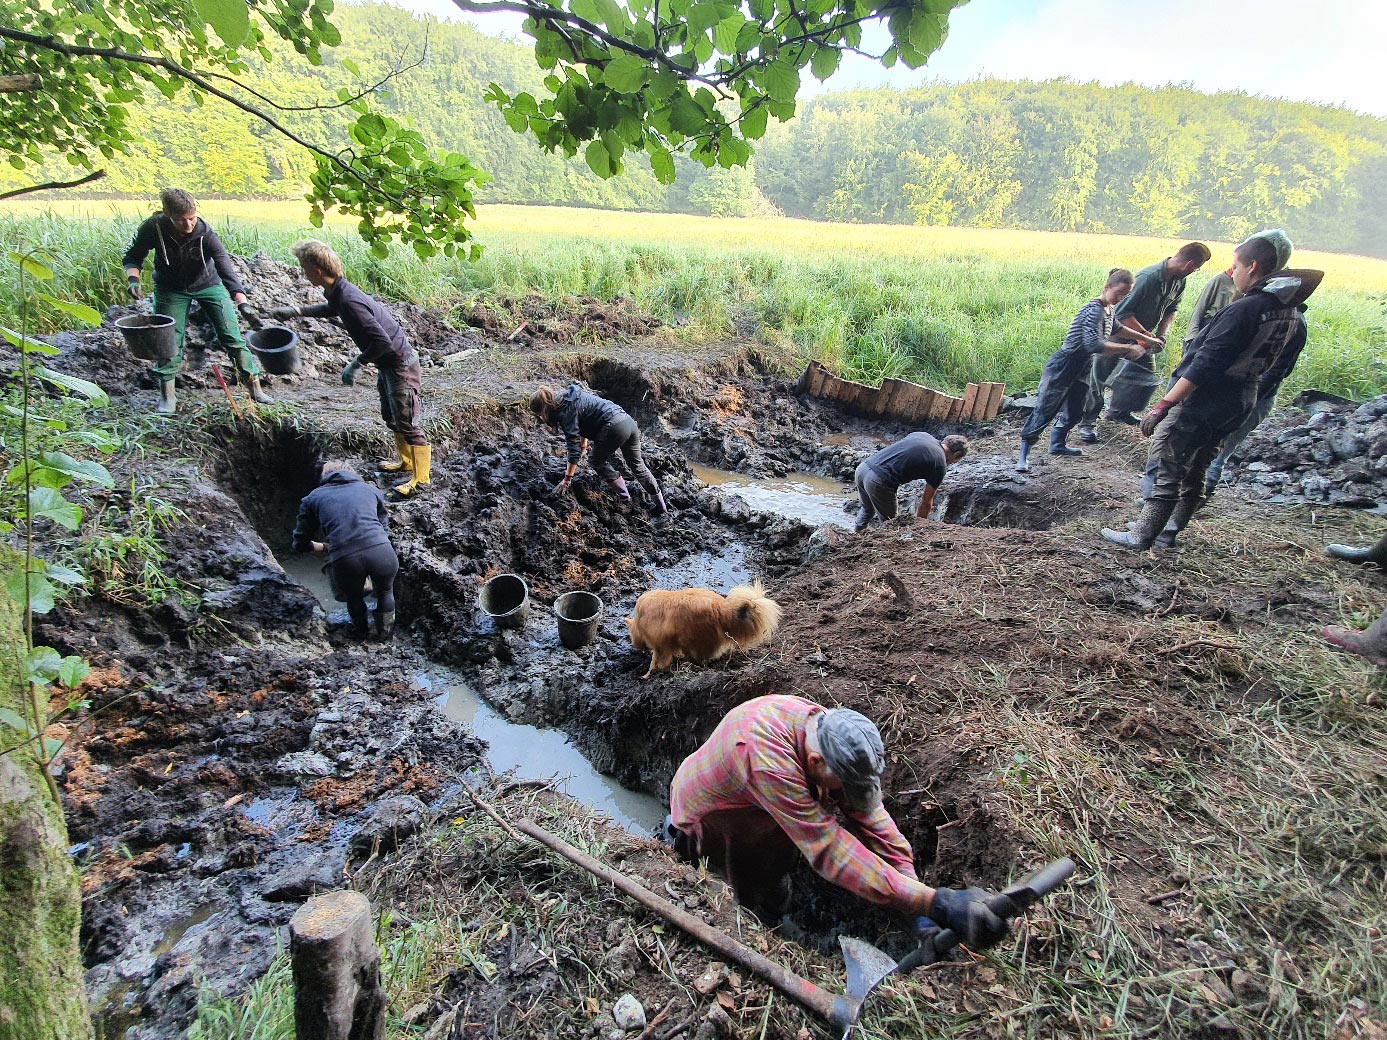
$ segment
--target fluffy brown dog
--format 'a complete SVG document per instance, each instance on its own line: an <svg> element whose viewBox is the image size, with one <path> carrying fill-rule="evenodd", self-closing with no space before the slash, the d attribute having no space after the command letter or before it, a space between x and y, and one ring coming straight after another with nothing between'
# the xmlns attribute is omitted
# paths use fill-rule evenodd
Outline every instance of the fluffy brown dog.
<svg viewBox="0 0 1387 1040"><path fill-rule="evenodd" d="M735 647L753 647L771 637L777 629L781 615L781 607L767 595L758 579L752 586L737 586L725 597L708 588L648 591L637 599L632 617L626 619L632 643L637 650L649 650L652 655L650 666L643 678L668 667L673 660L683 658L702 664L716 660Z"/></svg>

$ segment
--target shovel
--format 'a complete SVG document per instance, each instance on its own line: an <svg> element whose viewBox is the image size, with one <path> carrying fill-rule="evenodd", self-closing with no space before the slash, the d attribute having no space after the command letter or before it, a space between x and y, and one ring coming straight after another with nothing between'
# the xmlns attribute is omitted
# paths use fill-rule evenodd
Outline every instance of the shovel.
<svg viewBox="0 0 1387 1040"><path fill-rule="evenodd" d="M961 941L954 931L935 927L925 931L917 948L897 962L876 947L857 939L840 937L840 946L844 956L847 975L847 999L852 1002L852 1016L843 1033L843 1040L847 1040L855 1026L863 1003L889 975L907 972L943 959ZM1070 858L1053 861L987 901L988 910L1007 920L1019 915L1069 878L1075 870L1075 864Z"/></svg>

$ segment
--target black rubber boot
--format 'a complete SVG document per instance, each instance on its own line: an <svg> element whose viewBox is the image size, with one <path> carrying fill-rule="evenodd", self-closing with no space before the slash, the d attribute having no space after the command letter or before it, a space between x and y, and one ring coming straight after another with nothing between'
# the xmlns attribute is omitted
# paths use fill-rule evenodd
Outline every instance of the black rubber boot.
<svg viewBox="0 0 1387 1040"><path fill-rule="evenodd" d="M1152 543L1154 548L1174 548L1178 536L1187 526L1203 502L1202 498L1182 498L1177 503L1175 509L1165 527Z"/></svg>
<svg viewBox="0 0 1387 1040"><path fill-rule="evenodd" d="M1358 547L1340 544L1325 545L1324 551L1328 556L1348 562L1360 564L1374 564L1387 570L1387 534L1370 547Z"/></svg>
<svg viewBox="0 0 1387 1040"><path fill-rule="evenodd" d="M389 639L393 634L395 626L395 615L394 611L383 612L378 610L374 612L375 632L377 637L382 640Z"/></svg>
<svg viewBox="0 0 1387 1040"><path fill-rule="evenodd" d="M1029 464L1028 457L1033 443L1023 438L1020 443L1020 451L1018 461L1015 467L1015 471L1024 473L1029 471Z"/></svg>
<svg viewBox="0 0 1387 1040"><path fill-rule="evenodd" d="M1083 454L1082 450L1070 447L1066 444L1068 432L1067 428L1062 430L1057 427L1052 429L1049 450L1051 455L1062 456L1078 456Z"/></svg>
<svg viewBox="0 0 1387 1040"><path fill-rule="evenodd" d="M1087 444L1093 444L1097 443L1099 438L1093 424L1082 424L1078 426L1078 435L1081 442Z"/></svg>
<svg viewBox="0 0 1387 1040"><path fill-rule="evenodd" d="M1130 531L1120 531L1112 529L1103 529L1101 533L1103 538L1116 545L1132 550L1145 550L1151 547L1159 533L1163 531L1177 505L1176 501L1151 499L1147 501L1140 515Z"/></svg>

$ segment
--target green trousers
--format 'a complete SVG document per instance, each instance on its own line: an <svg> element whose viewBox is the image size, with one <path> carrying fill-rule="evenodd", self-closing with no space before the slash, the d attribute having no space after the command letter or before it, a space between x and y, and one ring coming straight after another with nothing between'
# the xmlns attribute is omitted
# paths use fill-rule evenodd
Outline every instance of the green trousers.
<svg viewBox="0 0 1387 1040"><path fill-rule="evenodd" d="M259 376L260 370L253 355L247 346L240 327L238 315L229 293L223 284L218 283L205 289L189 292L168 291L154 288L153 312L174 318L177 349L173 357L154 366L156 372L162 381L172 381L182 368L189 301L197 300L204 314L210 319L219 343L234 363L237 370L246 376Z"/></svg>

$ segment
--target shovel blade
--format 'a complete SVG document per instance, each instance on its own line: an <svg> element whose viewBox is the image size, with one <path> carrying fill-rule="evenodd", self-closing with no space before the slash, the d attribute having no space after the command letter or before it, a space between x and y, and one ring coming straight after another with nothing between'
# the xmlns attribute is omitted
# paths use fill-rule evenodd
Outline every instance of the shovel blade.
<svg viewBox="0 0 1387 1040"><path fill-rule="evenodd" d="M897 962L879 949L860 940L840 935L840 944L844 957L846 969L846 994L849 1000L858 1005L890 974L897 969Z"/></svg>

